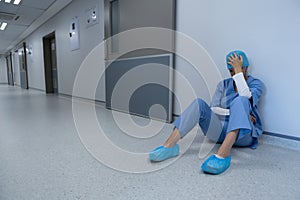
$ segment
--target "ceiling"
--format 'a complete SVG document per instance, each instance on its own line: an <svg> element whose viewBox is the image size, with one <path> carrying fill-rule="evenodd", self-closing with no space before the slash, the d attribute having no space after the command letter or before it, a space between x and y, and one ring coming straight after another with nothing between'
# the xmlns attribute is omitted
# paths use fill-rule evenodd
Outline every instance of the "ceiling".
<svg viewBox="0 0 300 200"><path fill-rule="evenodd" d="M4 31L0 31L0 54L4 54L15 46L19 43L46 21L57 13L63 8L73 0L22 0L18 6L11 3L10 4L6 3L2 0L0 3L0 21L9 23Z"/></svg>

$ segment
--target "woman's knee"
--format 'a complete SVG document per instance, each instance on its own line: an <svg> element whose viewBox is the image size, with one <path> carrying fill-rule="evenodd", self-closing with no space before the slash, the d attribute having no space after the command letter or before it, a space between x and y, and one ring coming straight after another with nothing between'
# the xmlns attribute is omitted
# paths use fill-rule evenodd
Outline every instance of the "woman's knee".
<svg viewBox="0 0 300 200"><path fill-rule="evenodd" d="M199 98L198 98L194 101L197 102L198 106L200 110L204 108L207 104L203 99Z"/></svg>
<svg viewBox="0 0 300 200"><path fill-rule="evenodd" d="M239 96L235 98L231 103L231 105L240 104L250 104L249 99L247 97L241 96Z"/></svg>

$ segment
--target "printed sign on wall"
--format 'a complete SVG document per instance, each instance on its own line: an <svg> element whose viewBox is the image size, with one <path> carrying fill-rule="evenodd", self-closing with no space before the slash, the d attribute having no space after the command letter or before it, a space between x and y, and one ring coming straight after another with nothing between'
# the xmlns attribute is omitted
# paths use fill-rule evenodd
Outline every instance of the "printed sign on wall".
<svg viewBox="0 0 300 200"><path fill-rule="evenodd" d="M71 19L69 33L70 43L71 51L76 50L80 48L79 33L79 22L78 17L75 17Z"/></svg>

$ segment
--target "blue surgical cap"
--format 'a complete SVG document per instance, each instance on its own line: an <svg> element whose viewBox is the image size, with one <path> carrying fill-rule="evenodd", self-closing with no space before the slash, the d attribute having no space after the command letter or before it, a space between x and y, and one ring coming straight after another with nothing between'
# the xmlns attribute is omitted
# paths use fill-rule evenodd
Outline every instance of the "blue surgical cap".
<svg viewBox="0 0 300 200"><path fill-rule="evenodd" d="M235 52L238 56L242 56L243 60L242 68L248 67L249 65L248 59L246 55L243 51L238 50L234 50L236 51L233 51L227 54L226 59L227 67L229 70L232 69L232 66L227 63L228 62L230 61L228 60L229 56L234 55Z"/></svg>

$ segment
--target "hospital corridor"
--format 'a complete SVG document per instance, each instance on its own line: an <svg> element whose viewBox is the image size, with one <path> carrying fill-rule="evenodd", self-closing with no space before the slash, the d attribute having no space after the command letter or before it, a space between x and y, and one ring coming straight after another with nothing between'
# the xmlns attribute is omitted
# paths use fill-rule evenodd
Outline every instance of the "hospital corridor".
<svg viewBox="0 0 300 200"><path fill-rule="evenodd" d="M293 0L247 0L243 1L229 0L80 0L0 0L0 200L137 200L168 199L172 200L229 199L298 200L300 196L300 152L299 103L300 99L298 77L300 70L298 59L300 36L300 2Z"/></svg>

